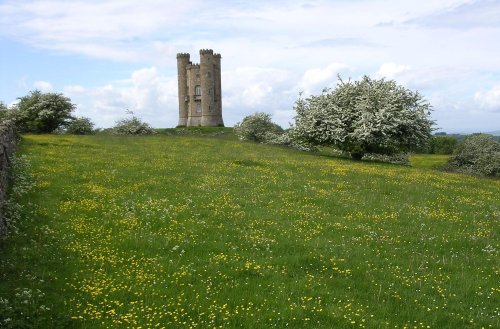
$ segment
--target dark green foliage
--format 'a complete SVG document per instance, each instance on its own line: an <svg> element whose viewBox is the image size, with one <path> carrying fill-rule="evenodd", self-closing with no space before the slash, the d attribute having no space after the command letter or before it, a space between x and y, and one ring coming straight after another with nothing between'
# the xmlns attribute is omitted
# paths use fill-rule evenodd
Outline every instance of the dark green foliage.
<svg viewBox="0 0 500 329"><path fill-rule="evenodd" d="M59 93L44 93L37 90L31 91L29 95L19 98L19 102L13 106L11 116L20 132L35 133L50 133L63 126L72 118L71 114L75 108L70 99Z"/></svg>
<svg viewBox="0 0 500 329"><path fill-rule="evenodd" d="M90 118L82 117L78 117L73 120L68 124L66 129L66 133L70 134L81 135L86 135L91 134L94 132L93 127L94 129L94 124L91 120Z"/></svg>
<svg viewBox="0 0 500 329"><path fill-rule="evenodd" d="M8 108L1 100L0 103L0 122L4 121L7 118L8 114Z"/></svg>
<svg viewBox="0 0 500 329"><path fill-rule="evenodd" d="M500 142L494 140L492 136L484 134L474 134L467 137L456 149L448 164L447 169L453 171L476 175L495 177L500 176Z"/></svg>
<svg viewBox="0 0 500 329"><path fill-rule="evenodd" d="M452 154L454 150L458 143L458 141L456 138L449 136L435 136L431 139L430 148L430 153L433 154Z"/></svg>
<svg viewBox="0 0 500 329"><path fill-rule="evenodd" d="M247 116L240 122L235 125L234 129L236 133L240 140L259 142L265 143L270 139L274 139L275 135L280 135L284 133L284 131L280 126L276 124L271 121L271 116L268 114L260 112L255 113L255 114Z"/></svg>

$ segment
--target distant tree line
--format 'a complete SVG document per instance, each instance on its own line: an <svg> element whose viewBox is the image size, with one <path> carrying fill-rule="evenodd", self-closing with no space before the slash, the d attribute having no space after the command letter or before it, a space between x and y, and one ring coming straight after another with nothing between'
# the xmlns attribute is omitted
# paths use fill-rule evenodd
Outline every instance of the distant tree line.
<svg viewBox="0 0 500 329"><path fill-rule="evenodd" d="M418 149L419 154L420 153L449 155L453 154L457 147L466 140L466 138L471 135L457 134L435 133L432 137L428 145L422 148ZM496 136L492 135L484 134L490 136L491 139L500 142L500 136Z"/></svg>

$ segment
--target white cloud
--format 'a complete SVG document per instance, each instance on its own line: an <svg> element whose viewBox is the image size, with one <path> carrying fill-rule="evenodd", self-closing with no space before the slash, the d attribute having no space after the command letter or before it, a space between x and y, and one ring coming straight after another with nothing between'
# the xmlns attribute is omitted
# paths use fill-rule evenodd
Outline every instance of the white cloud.
<svg viewBox="0 0 500 329"><path fill-rule="evenodd" d="M0 26L3 34L18 38L31 45L42 48L51 49L94 57L118 60L136 60L155 47L155 43L150 41L151 36L157 33L163 33L180 25L193 11L199 4L192 1L188 2L182 2L151 0L145 0L140 2L115 0L103 1L4 1L0 6ZM141 43L141 47L131 46L130 40Z"/></svg>
<svg viewBox="0 0 500 329"><path fill-rule="evenodd" d="M50 82L44 81L36 81L33 85L34 88L41 91L42 92L49 92L53 91L53 86Z"/></svg>
<svg viewBox="0 0 500 329"><path fill-rule="evenodd" d="M242 91L240 99L242 100L242 103L247 105L251 107L255 107L257 105L262 104L262 102L268 94L272 92L273 88L269 84L265 83L256 83L248 86Z"/></svg>
<svg viewBox="0 0 500 329"><path fill-rule="evenodd" d="M86 88L82 87L84 86L76 85L68 85L70 86L66 86L63 88L63 92L69 94L77 94L86 92Z"/></svg>
<svg viewBox="0 0 500 329"><path fill-rule="evenodd" d="M222 72L223 88L223 101L226 106L233 107L256 108L270 102L270 98L274 99L277 95L282 90L284 85L288 85L289 77L289 72L282 70L270 68L248 67L240 67L233 70Z"/></svg>
<svg viewBox="0 0 500 329"><path fill-rule="evenodd" d="M85 88L81 86L68 86L64 87L65 92L72 100L78 104L77 115L89 117L100 127L110 127L119 119L125 117L127 109L140 118L156 127L162 127L175 126L177 122L177 77L162 76L155 67L138 69L132 73L129 79L119 81L93 88Z"/></svg>
<svg viewBox="0 0 500 329"><path fill-rule="evenodd" d="M435 13L439 13L448 8L470 2L466 0L427 1L409 0L402 3L398 0L350 1L310 1L299 2L291 0L279 1L234 2L193 0L189 1L159 0L128 1L116 0L98 1L94 0L84 1L41 0L33 1L5 0L0 5L0 33L37 47L94 57L126 61L152 58L152 54L159 55L174 54L180 48L202 48L206 42L220 44L226 40L235 41L242 38L246 40L261 40L267 47L258 49L264 53L271 48L313 44L319 40L337 40L344 46L348 40L349 49L343 51L355 51L370 45L385 44L381 31L371 32L373 26L381 22L399 19L408 20ZM245 51L252 50L250 45Z"/></svg>
<svg viewBox="0 0 500 329"><path fill-rule="evenodd" d="M273 112L272 120L276 123L285 128L287 128L288 127L290 123L294 124L294 117L296 116L296 112L291 108L288 110L278 110Z"/></svg>
<svg viewBox="0 0 500 329"><path fill-rule="evenodd" d="M497 112L500 112L500 84L493 86L489 91L479 91L474 94L474 99L479 106L484 109Z"/></svg>
<svg viewBox="0 0 500 329"><path fill-rule="evenodd" d="M235 69L223 71L222 76L222 93L223 115L225 124L231 126L240 121L246 116L256 112L264 112L272 114L280 110L289 108L292 95L290 91L293 87L293 79L289 71L275 68L249 67L239 67Z"/></svg>
<svg viewBox="0 0 500 329"><path fill-rule="evenodd" d="M500 3L497 1L479 1L469 0L471 1L460 2L456 3L448 8L442 10L418 17L404 23L409 24L415 24L435 28L445 28L468 29L484 27L494 27L498 26L498 18L500 14Z"/></svg>
<svg viewBox="0 0 500 329"><path fill-rule="evenodd" d="M375 75L380 78L395 79L396 77L401 75L401 73L407 72L412 68L408 65L404 65L393 63L383 63L378 70Z"/></svg>
<svg viewBox="0 0 500 329"><path fill-rule="evenodd" d="M440 93L442 98L446 94L450 95L451 91L463 88L462 81L474 74L470 69L459 67L437 66L439 67L424 67L414 68L408 64L384 63L380 67L373 75L377 78L384 78L394 80L399 83L410 89L431 94ZM453 98L457 98L454 94Z"/></svg>
<svg viewBox="0 0 500 329"><path fill-rule="evenodd" d="M301 80L298 85L298 89L306 94L314 93L319 91L326 87L331 88L335 86L337 81L337 75L342 72L349 68L347 65L342 63L332 63L323 68L315 68L307 70L303 75Z"/></svg>

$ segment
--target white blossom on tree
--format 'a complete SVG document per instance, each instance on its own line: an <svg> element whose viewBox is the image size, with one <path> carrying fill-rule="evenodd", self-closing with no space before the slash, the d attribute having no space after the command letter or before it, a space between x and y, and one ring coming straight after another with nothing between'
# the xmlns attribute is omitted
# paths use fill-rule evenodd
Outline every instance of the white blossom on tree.
<svg viewBox="0 0 500 329"><path fill-rule="evenodd" d="M73 118L71 114L74 110L76 106L72 104L70 99L62 94L58 93L44 93L37 90L29 92L30 94L19 98L19 102L13 105L8 117L13 120L20 132L47 133L52 132L68 123Z"/></svg>
<svg viewBox="0 0 500 329"><path fill-rule="evenodd" d="M300 139L316 145L324 145L335 146L344 151L349 152L354 159L361 159L365 153L392 154L410 151L427 144L431 137L433 121L429 118L431 106L418 92L414 92L399 85L393 80L375 80L365 75L360 81L343 81L339 76L339 82L336 88L332 90L325 89L322 94L304 99L301 97L296 101L295 108L297 114L295 118L294 134Z"/></svg>

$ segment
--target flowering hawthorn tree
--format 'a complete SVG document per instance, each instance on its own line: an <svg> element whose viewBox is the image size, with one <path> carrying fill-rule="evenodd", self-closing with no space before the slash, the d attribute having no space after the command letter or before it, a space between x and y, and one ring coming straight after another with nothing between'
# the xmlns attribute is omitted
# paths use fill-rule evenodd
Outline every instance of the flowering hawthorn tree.
<svg viewBox="0 0 500 329"><path fill-rule="evenodd" d="M94 124L91 120L90 118L84 117L77 117L72 120L67 124L66 129L66 133L70 134L83 135L92 134L94 131Z"/></svg>
<svg viewBox="0 0 500 329"><path fill-rule="evenodd" d="M317 145L335 146L342 150L350 153L353 159L361 160L365 153L374 153L390 155L413 150L427 144L431 137L433 121L429 118L431 106L418 92L414 92L396 84L393 80L376 80L365 75L360 81L353 81L344 82L339 76L339 82L336 88L332 90L325 89L322 94L304 99L301 97L296 101L295 134L301 140Z"/></svg>
<svg viewBox="0 0 500 329"><path fill-rule="evenodd" d="M243 140L259 142L265 142L278 136L284 133L283 129L278 125L272 122L271 115L262 112L258 112L254 114L247 116L240 122L235 125L234 128L235 131L240 140Z"/></svg>
<svg viewBox="0 0 500 329"><path fill-rule="evenodd" d="M49 133L66 124L69 120L73 118L71 114L75 108L70 99L62 94L56 93L43 93L36 90L31 91L29 95L19 98L19 102L13 106L13 110L11 114L18 128L22 132Z"/></svg>

